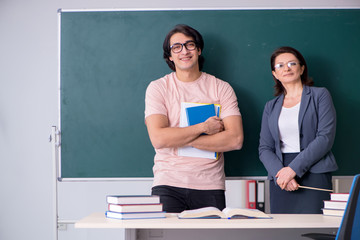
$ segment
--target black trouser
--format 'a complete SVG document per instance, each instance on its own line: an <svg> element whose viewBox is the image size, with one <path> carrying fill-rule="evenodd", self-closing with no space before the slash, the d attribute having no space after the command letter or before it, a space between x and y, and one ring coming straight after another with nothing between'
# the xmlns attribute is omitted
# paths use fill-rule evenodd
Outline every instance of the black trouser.
<svg viewBox="0 0 360 240"><path fill-rule="evenodd" d="M162 185L160 186L156 186L152 188L152 195L160 195L160 202L163 203L163 210L167 212L174 213L179 213L185 210L188 210L211 206L219 208L221 210L225 208L225 197L224 190L199 190L183 188Z"/></svg>
<svg viewBox="0 0 360 240"><path fill-rule="evenodd" d="M330 196L329 192L306 189L299 189L295 191L290 191L282 190L279 186L275 184L274 180L270 180L270 207L271 213L292 213L303 214L322 214L323 202L325 200L329 200ZM307 186L312 187L326 189L332 189L332 173L310 173L309 171L300 178L296 177L295 179L297 183L303 186ZM298 153L287 153L283 154L284 166L288 166L291 161L296 157Z"/></svg>

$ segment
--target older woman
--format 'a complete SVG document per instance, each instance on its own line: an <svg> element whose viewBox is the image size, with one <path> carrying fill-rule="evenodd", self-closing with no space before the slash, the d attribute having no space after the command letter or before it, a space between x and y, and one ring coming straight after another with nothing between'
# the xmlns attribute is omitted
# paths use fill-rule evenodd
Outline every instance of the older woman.
<svg viewBox="0 0 360 240"><path fill-rule="evenodd" d="M299 186L307 186L325 189L332 189L332 172L338 169L334 156L331 151L335 136L336 126L336 114L330 93L324 88L313 87L313 82L308 76L307 66L304 58L299 51L290 47L280 47L274 51L271 57L271 67L275 85L275 98L267 102L264 109L261 128L259 150L260 159L267 170L270 181L270 207L272 213L320 213L323 206L323 200L329 199L329 192L312 190L299 188Z"/></svg>

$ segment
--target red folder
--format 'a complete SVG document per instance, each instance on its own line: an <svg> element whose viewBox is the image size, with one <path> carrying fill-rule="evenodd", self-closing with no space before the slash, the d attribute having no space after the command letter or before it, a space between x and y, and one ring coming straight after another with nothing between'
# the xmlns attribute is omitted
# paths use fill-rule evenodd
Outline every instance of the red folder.
<svg viewBox="0 0 360 240"><path fill-rule="evenodd" d="M256 209L256 181L254 180L247 180L246 183L246 208L252 209Z"/></svg>

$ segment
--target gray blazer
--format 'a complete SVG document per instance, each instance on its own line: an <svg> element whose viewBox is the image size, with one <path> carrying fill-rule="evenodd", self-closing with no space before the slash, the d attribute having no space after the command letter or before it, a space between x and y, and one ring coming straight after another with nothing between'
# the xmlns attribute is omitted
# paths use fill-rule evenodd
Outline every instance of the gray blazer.
<svg viewBox="0 0 360 240"><path fill-rule="evenodd" d="M304 86L301 100L299 116L300 148L301 152L297 156L288 166L295 171L297 176L301 177L308 171L315 173L322 173L336 171L338 167L331 149L334 142L336 129L336 115L331 96L327 89L323 88ZM263 114L260 136L259 153L260 159L267 170L269 179L274 179L276 174L283 166L282 154L280 148L280 140L279 135L278 120L283 103L284 95L280 95L266 103Z"/></svg>

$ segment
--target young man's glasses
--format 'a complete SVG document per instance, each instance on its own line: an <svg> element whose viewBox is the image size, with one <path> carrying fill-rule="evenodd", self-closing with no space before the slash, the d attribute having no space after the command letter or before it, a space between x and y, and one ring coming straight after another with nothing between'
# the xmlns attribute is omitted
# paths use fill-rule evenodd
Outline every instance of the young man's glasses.
<svg viewBox="0 0 360 240"><path fill-rule="evenodd" d="M183 49L184 45L187 50L192 51L196 49L196 47L197 47L195 42L191 40L190 40L186 42L182 44L183 43L176 43L171 46L170 47L171 51L174 53L180 53Z"/></svg>

